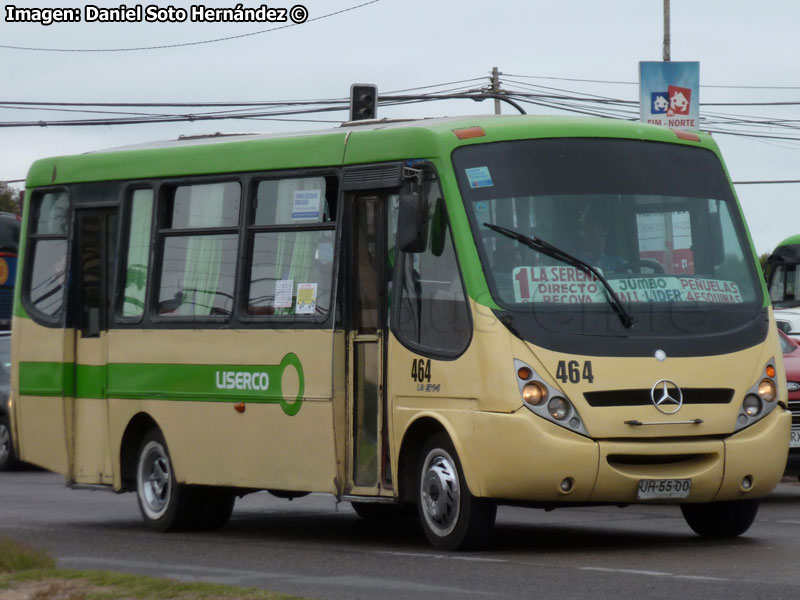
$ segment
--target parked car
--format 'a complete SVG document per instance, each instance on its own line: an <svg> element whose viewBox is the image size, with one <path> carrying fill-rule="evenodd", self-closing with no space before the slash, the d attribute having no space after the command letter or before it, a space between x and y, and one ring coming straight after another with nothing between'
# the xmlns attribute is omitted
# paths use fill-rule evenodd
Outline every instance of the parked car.
<svg viewBox="0 0 800 600"><path fill-rule="evenodd" d="M11 337L9 332L0 332L0 471L9 469L17 463L13 448L9 415L9 407L11 364Z"/></svg>
<svg viewBox="0 0 800 600"><path fill-rule="evenodd" d="M790 447L785 474L800 476L800 345L782 331L779 330L788 387L788 401L789 407L792 412L792 428L790 442Z"/></svg>
<svg viewBox="0 0 800 600"><path fill-rule="evenodd" d="M776 307L774 313L777 325L779 330L786 334L794 340L800 342L800 310L794 309L784 309Z"/></svg>

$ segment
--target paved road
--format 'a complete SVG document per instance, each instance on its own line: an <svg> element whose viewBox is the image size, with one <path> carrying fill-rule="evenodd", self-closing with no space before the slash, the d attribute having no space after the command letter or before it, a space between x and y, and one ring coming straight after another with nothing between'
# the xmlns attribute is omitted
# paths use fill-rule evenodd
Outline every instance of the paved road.
<svg viewBox="0 0 800 600"><path fill-rule="evenodd" d="M436 600L550 598L620 599L693 598L711 599L800 598L800 485L785 481L762 506L757 521L745 536L727 542L703 540L693 535L675 507L583 508L549 512L501 507L491 549L479 553L447 554L430 549L414 521L401 521L377 526L359 519L345 502L338 506L330 496L314 495L289 502L259 492L238 501L232 520L224 530L212 533L156 534L143 529L134 496L65 488L61 477L38 471L0 473L0 532L49 550L63 567L122 571L265 588L310 598L327 600L432 599Z"/></svg>

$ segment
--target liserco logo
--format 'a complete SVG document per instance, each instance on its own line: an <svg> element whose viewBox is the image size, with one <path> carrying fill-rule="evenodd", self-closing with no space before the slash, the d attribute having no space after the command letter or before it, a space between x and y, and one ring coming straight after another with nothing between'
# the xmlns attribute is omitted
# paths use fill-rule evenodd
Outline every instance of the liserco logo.
<svg viewBox="0 0 800 600"><path fill-rule="evenodd" d="M683 403L683 399L682 392L679 386L672 381L664 379L655 383L651 389L651 398L654 405L659 411L665 414L674 414L680 409Z"/></svg>

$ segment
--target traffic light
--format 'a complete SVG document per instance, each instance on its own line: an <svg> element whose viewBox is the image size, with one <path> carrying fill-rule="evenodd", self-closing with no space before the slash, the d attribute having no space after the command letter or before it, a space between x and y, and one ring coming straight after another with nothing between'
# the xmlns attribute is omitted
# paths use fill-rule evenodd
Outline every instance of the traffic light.
<svg viewBox="0 0 800 600"><path fill-rule="evenodd" d="M373 84L352 84L350 98L350 120L353 121L371 119L377 118L377 101L378 95L377 90L377 86Z"/></svg>

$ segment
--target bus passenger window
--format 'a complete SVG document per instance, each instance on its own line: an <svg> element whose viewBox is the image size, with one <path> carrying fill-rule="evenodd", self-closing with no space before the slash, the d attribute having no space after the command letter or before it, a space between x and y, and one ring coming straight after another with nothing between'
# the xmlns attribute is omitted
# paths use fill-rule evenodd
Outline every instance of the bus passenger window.
<svg viewBox="0 0 800 600"><path fill-rule="evenodd" d="M43 234L66 235L68 231L69 219L69 200L65 192L59 193L48 193L43 196L36 212L35 233Z"/></svg>
<svg viewBox="0 0 800 600"><path fill-rule="evenodd" d="M153 204L153 191L149 189L134 190L131 200L130 217L127 246L126 274L124 295L123 312L123 317L139 317L143 315L145 303L145 293L150 255L151 223Z"/></svg>
<svg viewBox="0 0 800 600"><path fill-rule="evenodd" d="M241 188L238 181L177 187L169 203L166 216L167 226L160 232L164 237L161 259L161 274L158 298L158 315L163 316L213 317L231 315L233 308L233 298L238 240L238 219Z"/></svg>
<svg viewBox="0 0 800 600"><path fill-rule="evenodd" d="M48 192L34 199L34 211L33 231L31 235L32 253L31 271L28 286L25 292L34 310L47 317L55 317L60 313L64 303L67 265L67 236L69 225L69 199L66 192Z"/></svg>
<svg viewBox="0 0 800 600"><path fill-rule="evenodd" d="M255 316L326 316L330 310L335 230L332 221L335 214L334 202L337 187L335 178L319 177L267 180L258 183L253 216L253 224L249 227L251 234L251 261L246 313Z"/></svg>

